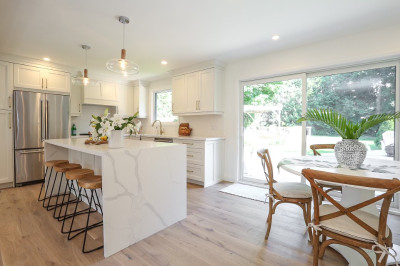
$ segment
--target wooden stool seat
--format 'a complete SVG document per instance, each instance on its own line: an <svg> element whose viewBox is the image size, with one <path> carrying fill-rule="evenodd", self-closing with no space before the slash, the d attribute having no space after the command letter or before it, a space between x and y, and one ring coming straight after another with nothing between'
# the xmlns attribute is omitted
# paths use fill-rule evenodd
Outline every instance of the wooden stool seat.
<svg viewBox="0 0 400 266"><path fill-rule="evenodd" d="M95 189L102 188L102 176L100 175L91 175L93 176L88 176L78 180L78 185L81 187L85 189Z"/></svg>
<svg viewBox="0 0 400 266"><path fill-rule="evenodd" d="M47 161L45 162L45 166L49 167L53 167L58 164L65 164L70 162L67 160L50 160L52 161Z"/></svg>
<svg viewBox="0 0 400 266"><path fill-rule="evenodd" d="M68 163L64 164L59 164L54 166L54 170L57 172L61 172L64 173L71 170L78 169L82 168L80 164L72 163Z"/></svg>
<svg viewBox="0 0 400 266"><path fill-rule="evenodd" d="M85 177L94 175L94 171L90 169L75 169L66 172L66 178L70 180L75 180L80 179Z"/></svg>

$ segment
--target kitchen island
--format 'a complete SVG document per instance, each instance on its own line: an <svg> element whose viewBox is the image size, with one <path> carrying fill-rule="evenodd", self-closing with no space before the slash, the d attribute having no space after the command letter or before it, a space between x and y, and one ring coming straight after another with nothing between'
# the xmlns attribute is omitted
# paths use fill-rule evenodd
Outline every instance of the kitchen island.
<svg viewBox="0 0 400 266"><path fill-rule="evenodd" d="M107 144L99 145L88 145L84 144L85 139L77 138L73 139L61 139L45 140L45 161L52 160L67 159L72 163L79 163L84 168L94 169L95 174L102 174L102 191L103 219L104 256L107 257L185 218L187 202L186 197L186 146L181 144L147 142L125 139L123 148L115 149L110 149ZM60 185L65 187L65 182Z"/></svg>

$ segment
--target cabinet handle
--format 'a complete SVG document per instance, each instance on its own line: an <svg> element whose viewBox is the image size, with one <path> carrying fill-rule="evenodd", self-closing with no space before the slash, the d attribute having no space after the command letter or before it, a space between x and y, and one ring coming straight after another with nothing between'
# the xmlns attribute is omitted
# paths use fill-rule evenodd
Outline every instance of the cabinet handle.
<svg viewBox="0 0 400 266"><path fill-rule="evenodd" d="M47 86L48 82L47 77L46 79L46 89L48 88L48 84Z"/></svg>
<svg viewBox="0 0 400 266"><path fill-rule="evenodd" d="M11 108L12 104L12 99L10 95L8 98L9 108Z"/></svg>
<svg viewBox="0 0 400 266"><path fill-rule="evenodd" d="M198 110L200 110L200 100L198 100Z"/></svg>
<svg viewBox="0 0 400 266"><path fill-rule="evenodd" d="M81 110L81 104L79 104L79 110L78 108L80 114Z"/></svg>
<svg viewBox="0 0 400 266"><path fill-rule="evenodd" d="M11 112L9 112L9 118L8 116L9 124L9 129L11 129L11 123L12 117L11 116Z"/></svg>
<svg viewBox="0 0 400 266"><path fill-rule="evenodd" d="M187 143L183 142L182 144L191 145L193 145L193 143Z"/></svg>
<svg viewBox="0 0 400 266"><path fill-rule="evenodd" d="M172 112L174 112L174 103L172 103Z"/></svg>
<svg viewBox="0 0 400 266"><path fill-rule="evenodd" d="M43 87L44 81L42 77L42 89Z"/></svg>
<svg viewBox="0 0 400 266"><path fill-rule="evenodd" d="M187 157L195 157L192 155L188 155L187 153Z"/></svg>
<svg viewBox="0 0 400 266"><path fill-rule="evenodd" d="M195 171L190 170L187 170L188 173L193 173Z"/></svg>

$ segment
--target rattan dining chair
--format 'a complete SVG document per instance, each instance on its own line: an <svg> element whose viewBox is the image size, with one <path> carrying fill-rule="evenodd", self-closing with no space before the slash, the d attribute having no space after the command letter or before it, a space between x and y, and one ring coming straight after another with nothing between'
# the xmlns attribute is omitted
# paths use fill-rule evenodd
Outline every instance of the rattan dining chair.
<svg viewBox="0 0 400 266"><path fill-rule="evenodd" d="M310 145L310 148L313 152L314 156L321 156L321 154L317 151L323 149L328 149L332 150L335 148L335 144L312 144L314 145ZM333 184L328 184L321 182L319 184L321 188L325 189L325 192L338 191L342 193L342 186L332 185ZM321 205L322 203L322 202L324 199L323 195L322 197L321 195L319 201Z"/></svg>
<svg viewBox="0 0 400 266"><path fill-rule="evenodd" d="M258 156L260 157L265 176L268 183L268 187L269 191L266 197L268 197L269 209L267 221L268 225L265 237L266 241L268 239L271 228L272 222L272 216L275 212L277 206L283 203L289 203L297 205L302 208L303 212L304 219L306 226L308 225L311 220L311 210L312 194L311 190L309 186L305 184L292 182L275 182L273 175L273 169L268 149L261 149L257 151ZM311 242L312 237L312 233L310 228L308 228L309 237Z"/></svg>
<svg viewBox="0 0 400 266"><path fill-rule="evenodd" d="M309 225L313 230L313 265L318 265L318 259L323 258L326 247L332 244L344 245L360 253L365 259L369 266L373 266L374 264L371 258L364 249L369 249L374 251L376 255L376 265L379 266L385 265L392 246L392 235L391 231L387 225L387 219L390 203L394 193L400 191L400 180L396 179L382 179L367 177L353 176L331 173L308 169L302 169L302 175L311 183L314 205L314 213L313 222ZM370 189L372 188L386 190L386 192L378 196L349 207L345 207L335 200L320 187L316 180L319 180ZM372 204L376 204L378 200L383 200L381 207L379 217L361 209ZM318 194L322 194L331 204L318 205ZM322 242L320 243L320 236L322 236Z"/></svg>

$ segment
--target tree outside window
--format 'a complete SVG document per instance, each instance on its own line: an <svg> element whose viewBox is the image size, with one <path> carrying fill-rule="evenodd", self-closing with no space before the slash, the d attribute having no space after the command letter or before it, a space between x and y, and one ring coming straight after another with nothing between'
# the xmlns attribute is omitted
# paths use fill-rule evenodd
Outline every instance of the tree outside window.
<svg viewBox="0 0 400 266"><path fill-rule="evenodd" d="M166 91L154 92L154 116L155 120L159 120L162 122L177 122L178 118L172 114L172 93L171 89Z"/></svg>

